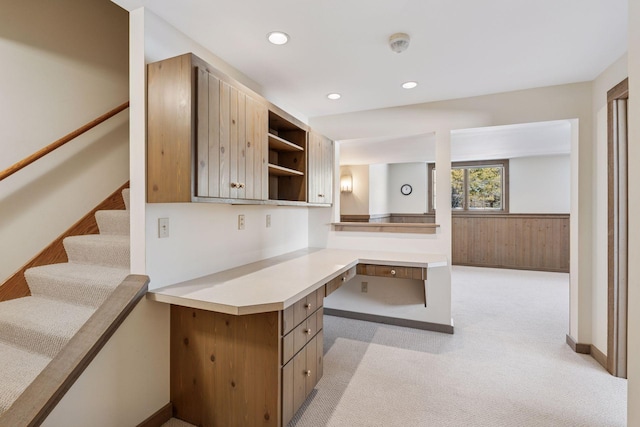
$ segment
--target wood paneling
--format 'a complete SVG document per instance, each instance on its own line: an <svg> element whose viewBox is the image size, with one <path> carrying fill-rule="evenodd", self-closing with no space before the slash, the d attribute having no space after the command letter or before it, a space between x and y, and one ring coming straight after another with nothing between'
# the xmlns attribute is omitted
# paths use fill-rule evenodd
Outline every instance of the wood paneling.
<svg viewBox="0 0 640 427"><path fill-rule="evenodd" d="M452 264L463 265L564 272L569 272L569 215L555 214L458 214L452 216Z"/></svg>
<svg viewBox="0 0 640 427"><path fill-rule="evenodd" d="M195 425L210 426L279 426L281 398L278 392L280 381L280 314L275 312L236 316L177 306L171 306L171 397L177 417Z"/></svg>
<svg viewBox="0 0 640 427"><path fill-rule="evenodd" d="M45 265L59 263L63 263L68 261L67 255L62 242L66 237L70 236L90 234L97 234L99 231L95 217L95 213L99 210L114 210L125 209L124 201L121 194L123 189L128 187L130 183L127 182L71 227L8 279L0 287L0 301L4 301L31 295L25 278L24 273L28 268Z"/></svg>

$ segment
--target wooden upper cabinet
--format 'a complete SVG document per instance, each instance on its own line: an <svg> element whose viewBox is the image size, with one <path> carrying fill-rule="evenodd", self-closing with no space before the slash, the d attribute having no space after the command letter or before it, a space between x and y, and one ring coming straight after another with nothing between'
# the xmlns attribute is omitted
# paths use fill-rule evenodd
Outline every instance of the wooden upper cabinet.
<svg viewBox="0 0 640 427"><path fill-rule="evenodd" d="M308 166L308 188L308 202L312 203L331 204L333 199L333 186L334 158L333 141L325 137L314 132L309 132Z"/></svg>
<svg viewBox="0 0 640 427"><path fill-rule="evenodd" d="M192 197L192 173L193 145L195 117L193 110L194 94L191 55L184 55L148 65L148 96L147 109L148 113L147 136L147 202L190 202Z"/></svg>
<svg viewBox="0 0 640 427"><path fill-rule="evenodd" d="M310 133L306 125L192 54L187 54L148 64L147 133L147 202L236 201L284 201L298 203L331 204L333 183L333 142L315 133Z"/></svg>
<svg viewBox="0 0 640 427"><path fill-rule="evenodd" d="M228 83L221 80L204 69L197 67L198 80L197 85L197 148L196 196L202 198L267 200L267 120L268 110L266 106Z"/></svg>

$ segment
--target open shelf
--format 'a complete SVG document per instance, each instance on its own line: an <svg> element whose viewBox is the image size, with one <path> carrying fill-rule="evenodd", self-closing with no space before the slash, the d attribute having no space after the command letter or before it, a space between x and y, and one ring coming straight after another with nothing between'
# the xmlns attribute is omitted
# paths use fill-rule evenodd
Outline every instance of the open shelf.
<svg viewBox="0 0 640 427"><path fill-rule="evenodd" d="M304 173L296 170L276 165L270 163L268 166L269 175L278 176L304 176Z"/></svg>
<svg viewBox="0 0 640 427"><path fill-rule="evenodd" d="M283 200L295 202L306 202L307 172L307 131L302 123L300 123L294 118L281 111L270 110L268 118L268 152L269 200Z"/></svg>
<svg viewBox="0 0 640 427"><path fill-rule="evenodd" d="M270 133L268 134L269 146L269 150L282 151L295 152L300 151L304 151L304 148L300 146L290 142L276 135Z"/></svg>

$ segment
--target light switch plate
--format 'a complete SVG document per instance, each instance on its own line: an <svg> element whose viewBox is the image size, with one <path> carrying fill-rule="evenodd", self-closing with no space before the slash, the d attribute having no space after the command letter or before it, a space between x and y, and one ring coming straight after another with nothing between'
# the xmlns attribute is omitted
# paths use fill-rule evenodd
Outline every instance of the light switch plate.
<svg viewBox="0 0 640 427"><path fill-rule="evenodd" d="M266 227L269 228L271 227L271 216L272 215L268 214L266 216Z"/></svg>
<svg viewBox="0 0 640 427"><path fill-rule="evenodd" d="M169 218L159 218L158 221L158 237L161 238L168 238L169 236Z"/></svg>
<svg viewBox="0 0 640 427"><path fill-rule="evenodd" d="M245 215L243 214L239 215L238 216L238 230L244 230L245 228Z"/></svg>

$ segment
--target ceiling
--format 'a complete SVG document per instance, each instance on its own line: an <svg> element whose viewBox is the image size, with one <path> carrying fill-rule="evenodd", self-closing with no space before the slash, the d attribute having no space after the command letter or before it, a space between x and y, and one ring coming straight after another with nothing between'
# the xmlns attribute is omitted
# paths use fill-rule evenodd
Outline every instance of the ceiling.
<svg viewBox="0 0 640 427"><path fill-rule="evenodd" d="M497 126L451 131L451 161L461 161L490 160L555 155L568 155L571 150L571 124L565 120L502 126ZM356 165L390 163L435 162L435 134L423 134L391 138L369 138L340 141L340 165Z"/></svg>
<svg viewBox="0 0 640 427"><path fill-rule="evenodd" d="M592 80L627 51L627 0L319 0L250 0L236 1L204 0L112 0L129 10L144 6L183 32L256 82L275 99L282 99L308 118L336 114ZM407 32L412 38L407 52L396 54L388 47L387 38L395 32ZM274 30L286 31L292 38L284 47L267 43L266 34ZM418 87L412 90L402 89L401 84L408 80L419 81ZM339 91L343 97L337 101L327 100L326 94Z"/></svg>

